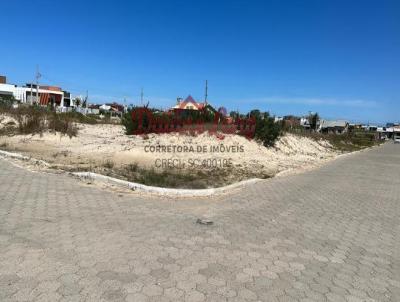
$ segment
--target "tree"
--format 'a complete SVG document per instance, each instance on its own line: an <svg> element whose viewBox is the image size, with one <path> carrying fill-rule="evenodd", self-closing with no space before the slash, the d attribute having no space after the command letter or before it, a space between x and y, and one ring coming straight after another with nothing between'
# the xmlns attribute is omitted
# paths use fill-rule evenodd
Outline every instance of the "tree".
<svg viewBox="0 0 400 302"><path fill-rule="evenodd" d="M134 108L136 107L128 109L128 111L122 115L121 123L125 128L125 134L130 135L132 134L134 130L137 130L138 126L137 121L134 122L132 118L132 110L136 109Z"/></svg>
<svg viewBox="0 0 400 302"><path fill-rule="evenodd" d="M317 130L318 120L319 122L319 117L318 113L310 113L308 117L308 120L310 125L310 129L313 130Z"/></svg>
<svg viewBox="0 0 400 302"><path fill-rule="evenodd" d="M16 100L13 95L0 95L0 108L4 108L8 109L12 107L12 106Z"/></svg>
<svg viewBox="0 0 400 302"><path fill-rule="evenodd" d="M232 118L236 118L238 115L239 114L235 111L230 111L229 116Z"/></svg>
<svg viewBox="0 0 400 302"><path fill-rule="evenodd" d="M250 116L252 116L256 118L256 119L261 118L262 118L262 114L260 110L258 109L254 109L250 111Z"/></svg>
<svg viewBox="0 0 400 302"><path fill-rule="evenodd" d="M82 102L80 97L76 97L73 101L76 107L79 107L80 106Z"/></svg>
<svg viewBox="0 0 400 302"><path fill-rule="evenodd" d="M261 141L265 147L269 147L274 145L281 133L281 124L275 122L274 118L270 116L268 112L261 113L259 110L252 110L253 113L256 120L255 138ZM251 116L251 111L250 114Z"/></svg>
<svg viewBox="0 0 400 302"><path fill-rule="evenodd" d="M85 97L82 101L82 107L85 108L87 107L87 97Z"/></svg>

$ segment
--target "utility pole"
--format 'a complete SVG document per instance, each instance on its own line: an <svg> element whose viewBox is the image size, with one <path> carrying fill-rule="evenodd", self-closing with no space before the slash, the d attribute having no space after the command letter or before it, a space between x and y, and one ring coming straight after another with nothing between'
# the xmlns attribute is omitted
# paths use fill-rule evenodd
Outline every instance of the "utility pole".
<svg viewBox="0 0 400 302"><path fill-rule="evenodd" d="M143 96L144 98L143 86L141 89L141 106L143 106Z"/></svg>
<svg viewBox="0 0 400 302"><path fill-rule="evenodd" d="M36 102L39 103L41 102L37 100L39 100L39 79L41 76L41 74L39 72L39 67L37 64L36 71Z"/></svg>
<svg viewBox="0 0 400 302"><path fill-rule="evenodd" d="M208 82L206 79L205 92L205 103L207 106L208 91Z"/></svg>
<svg viewBox="0 0 400 302"><path fill-rule="evenodd" d="M31 86L30 89L31 87L30 94L30 102L32 106L33 104L33 80L30 85Z"/></svg>

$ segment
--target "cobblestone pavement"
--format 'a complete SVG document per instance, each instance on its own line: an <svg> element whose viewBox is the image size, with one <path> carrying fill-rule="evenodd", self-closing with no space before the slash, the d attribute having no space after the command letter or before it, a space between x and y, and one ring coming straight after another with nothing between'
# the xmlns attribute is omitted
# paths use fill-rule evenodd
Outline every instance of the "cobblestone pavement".
<svg viewBox="0 0 400 302"><path fill-rule="evenodd" d="M306 301L400 301L400 145L388 144L368 151L342 157L317 170L301 174L272 179L252 185L234 194L218 198L184 199L175 200L152 197L145 198L133 193L120 194L85 184L67 176L31 172L0 159L0 301ZM209 226L197 224L196 219L203 216L211 217L215 224Z"/></svg>

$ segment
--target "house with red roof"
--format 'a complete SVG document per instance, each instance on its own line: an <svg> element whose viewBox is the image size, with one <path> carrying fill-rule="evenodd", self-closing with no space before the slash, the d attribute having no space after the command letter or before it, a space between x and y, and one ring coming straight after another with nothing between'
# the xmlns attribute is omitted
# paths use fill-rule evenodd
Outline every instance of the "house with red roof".
<svg viewBox="0 0 400 302"><path fill-rule="evenodd" d="M204 103L196 102L192 96L190 94L185 100L179 99L178 98L177 104L173 107L170 109L175 110L175 109L182 110L200 110L204 108L207 104L208 103Z"/></svg>

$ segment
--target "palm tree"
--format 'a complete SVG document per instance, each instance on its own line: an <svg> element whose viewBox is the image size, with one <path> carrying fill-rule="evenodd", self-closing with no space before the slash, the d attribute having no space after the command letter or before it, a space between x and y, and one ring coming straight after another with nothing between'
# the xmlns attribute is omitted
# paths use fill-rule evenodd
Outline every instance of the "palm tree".
<svg viewBox="0 0 400 302"><path fill-rule="evenodd" d="M79 107L81 104L81 99L78 97L74 99L74 103L76 107Z"/></svg>

